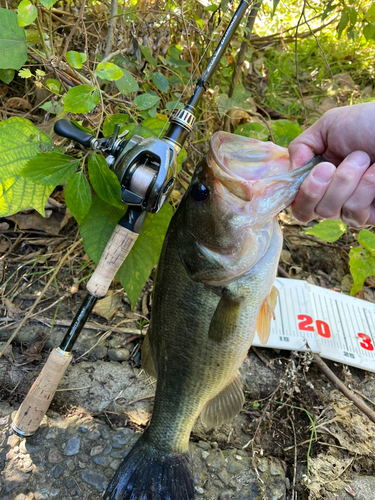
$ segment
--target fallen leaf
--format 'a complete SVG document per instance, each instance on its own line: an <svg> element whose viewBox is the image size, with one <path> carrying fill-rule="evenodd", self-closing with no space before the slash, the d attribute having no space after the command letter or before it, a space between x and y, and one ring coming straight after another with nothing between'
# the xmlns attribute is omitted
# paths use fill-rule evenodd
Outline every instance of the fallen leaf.
<svg viewBox="0 0 375 500"><path fill-rule="evenodd" d="M27 99L20 98L16 97L11 97L13 98L8 99L6 105L8 108L21 110L24 111L31 111L32 108L31 105Z"/></svg>
<svg viewBox="0 0 375 500"><path fill-rule="evenodd" d="M93 310L94 313L108 320L115 315L118 310L122 307L122 297L121 299L122 293L117 292L109 291L105 297L97 302Z"/></svg>
<svg viewBox="0 0 375 500"><path fill-rule="evenodd" d="M49 218L45 218L41 216L38 212L34 211L28 213L18 213L11 216L7 217L7 219L12 221L17 224L20 229L36 229L44 231L49 234L58 235L61 230L66 224L71 216L65 210L65 213L54 211L50 211L51 214Z"/></svg>
<svg viewBox="0 0 375 500"><path fill-rule="evenodd" d="M4 303L7 309L8 316L14 319L16 315L18 315L22 314L22 312L17 305L13 304L8 298L4 298Z"/></svg>

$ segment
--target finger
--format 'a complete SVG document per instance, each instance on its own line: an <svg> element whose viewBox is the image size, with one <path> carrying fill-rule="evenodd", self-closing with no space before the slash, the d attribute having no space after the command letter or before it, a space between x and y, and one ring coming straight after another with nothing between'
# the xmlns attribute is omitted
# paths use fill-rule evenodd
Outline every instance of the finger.
<svg viewBox="0 0 375 500"><path fill-rule="evenodd" d="M290 159L293 170L302 166L306 163L312 158L314 157L314 152L312 148L307 145L303 144L299 142L294 143L294 140L289 146L288 150L289 150Z"/></svg>
<svg viewBox="0 0 375 500"><path fill-rule="evenodd" d="M323 162L314 167L314 168L302 184L295 200L292 206L293 215L302 222L308 222L316 217L315 208L323 197L336 170L335 166L332 164L327 162Z"/></svg>
<svg viewBox="0 0 375 500"><path fill-rule="evenodd" d="M344 222L351 227L360 227L369 224L374 224L375 222L371 219L375 210L374 206L375 192L375 164L374 164L368 168L361 178L355 191L343 205L341 213L343 222Z"/></svg>
<svg viewBox="0 0 375 500"><path fill-rule="evenodd" d="M332 219L339 219L341 216L341 211L343 206L346 202L354 193L363 175L370 164L370 159L366 152L360 151L355 151L345 158L336 170L330 183L323 197L316 207L316 213L323 218Z"/></svg>

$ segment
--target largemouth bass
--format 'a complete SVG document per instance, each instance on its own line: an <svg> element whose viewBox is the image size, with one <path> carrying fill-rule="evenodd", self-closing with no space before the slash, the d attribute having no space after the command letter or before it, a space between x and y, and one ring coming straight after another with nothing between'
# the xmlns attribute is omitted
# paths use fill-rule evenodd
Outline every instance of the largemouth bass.
<svg viewBox="0 0 375 500"><path fill-rule="evenodd" d="M290 204L314 163L291 172L286 148L226 133L220 132L212 136L209 155L197 165L191 183L172 220L166 236L157 271L150 327L142 349L142 363L147 372L158 377L152 418L149 426L123 461L103 496L104 500L193 500L194 488L189 466L188 447L191 430L198 415L209 428L228 421L241 410L244 400L241 384L237 377L238 369L246 357L256 330L263 344L267 342L278 292L273 287L282 245L282 236L276 217L278 212Z"/></svg>

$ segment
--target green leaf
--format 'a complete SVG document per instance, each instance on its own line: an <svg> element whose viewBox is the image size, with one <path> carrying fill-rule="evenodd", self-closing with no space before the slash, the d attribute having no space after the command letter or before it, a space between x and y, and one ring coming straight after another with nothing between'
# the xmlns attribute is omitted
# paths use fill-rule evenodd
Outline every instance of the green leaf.
<svg viewBox="0 0 375 500"><path fill-rule="evenodd" d="M5 9L0 9L0 69L10 69L19 70L26 61L27 59L27 53L26 36L24 28L20 27L18 24L17 14L15 12Z"/></svg>
<svg viewBox="0 0 375 500"><path fill-rule="evenodd" d="M167 79L162 73L156 72L158 73L154 73L152 77L153 82L158 89L162 92L167 93L169 86L169 84Z"/></svg>
<svg viewBox="0 0 375 500"><path fill-rule="evenodd" d="M15 71L12 69L0 69L0 80L7 84L9 84L13 79L15 75Z"/></svg>
<svg viewBox="0 0 375 500"><path fill-rule="evenodd" d="M160 211L156 215L147 214L145 222L141 232L128 256L116 275L126 292L133 307L134 307L145 283L149 276L153 268L158 262L166 232L173 214L172 208L167 202Z"/></svg>
<svg viewBox="0 0 375 500"><path fill-rule="evenodd" d="M239 126L235 129L234 133L242 136L262 141L267 141L269 134L268 128L258 122L248 123Z"/></svg>
<svg viewBox="0 0 375 500"><path fill-rule="evenodd" d="M375 3L373 3L366 13L365 16L366 20L368 20L370 22L374 22L375 20Z"/></svg>
<svg viewBox="0 0 375 500"><path fill-rule="evenodd" d="M58 0L40 0L40 4L41 3L48 9L49 9L56 3L57 3Z"/></svg>
<svg viewBox="0 0 375 500"><path fill-rule="evenodd" d="M338 32L338 37L340 40L343 31L347 26L349 22L349 17L348 13L346 9L345 8L342 12L342 14L337 28Z"/></svg>
<svg viewBox="0 0 375 500"><path fill-rule="evenodd" d="M140 110L147 110L159 103L160 99L159 97L149 94L145 93L147 94L142 94L135 97L134 102Z"/></svg>
<svg viewBox="0 0 375 500"><path fill-rule="evenodd" d="M140 135L145 138L152 137L158 137L162 131L166 129L168 125L166 127L166 122L157 118L148 118L142 121L141 125L142 131Z"/></svg>
<svg viewBox="0 0 375 500"><path fill-rule="evenodd" d="M67 207L76 220L80 224L89 211L92 201L91 191L90 186L85 176L82 172L76 172L69 180L65 188L65 199Z"/></svg>
<svg viewBox="0 0 375 500"><path fill-rule="evenodd" d="M69 63L73 68L78 69L82 69L84 60L83 62L82 54L78 52L74 51L68 51L66 54L66 58Z"/></svg>
<svg viewBox="0 0 375 500"><path fill-rule="evenodd" d="M353 26L356 24L358 16L358 14L357 10L353 7L347 7L349 16L349 18L351 26Z"/></svg>
<svg viewBox="0 0 375 500"><path fill-rule="evenodd" d="M375 40L375 23L373 22L369 24L368 24L363 27L363 35L365 36L366 40Z"/></svg>
<svg viewBox="0 0 375 500"><path fill-rule="evenodd" d="M97 195L105 202L118 208L122 209L125 206L121 200L121 187L117 177L109 168L104 158L99 153L93 153L90 157L88 163L88 168L90 181Z"/></svg>
<svg viewBox="0 0 375 500"><path fill-rule="evenodd" d="M127 95L128 95L133 92L138 92L139 88L138 84L134 77L126 70L125 69L121 69L123 74L121 78L117 80L116 81L115 83L118 89L122 94Z"/></svg>
<svg viewBox="0 0 375 500"><path fill-rule="evenodd" d="M47 79L46 82L46 87L52 92L56 94L62 93L63 89L60 83L57 79Z"/></svg>
<svg viewBox="0 0 375 500"><path fill-rule="evenodd" d="M19 77L27 79L27 78L31 78L33 75L29 69L27 68L22 68L18 73L18 75Z"/></svg>
<svg viewBox="0 0 375 500"><path fill-rule="evenodd" d="M69 89L69 90L64 99L64 109L69 112L76 113L86 113L93 110L99 102L100 95L98 90L90 85L80 85Z"/></svg>
<svg viewBox="0 0 375 500"><path fill-rule="evenodd" d="M372 232L367 229L362 229L359 233L357 238L358 242L359 243L368 251L375 255L375 236Z"/></svg>
<svg viewBox="0 0 375 500"><path fill-rule="evenodd" d="M375 275L375 256L370 252L364 248L360 247L355 247L350 250L349 255L350 258L349 261L350 272L353 278L353 284L351 290L350 295L354 296L360 291L367 277Z"/></svg>
<svg viewBox="0 0 375 500"><path fill-rule="evenodd" d="M155 69L156 69L157 65L157 61L151 54L151 52L149 48L145 46L139 45L139 47L143 56L151 66Z"/></svg>
<svg viewBox="0 0 375 500"><path fill-rule="evenodd" d="M297 137L302 131L300 127L297 123L288 120L283 119L279 120L271 122L271 129L274 140L275 143L281 146L287 147L293 139Z"/></svg>
<svg viewBox="0 0 375 500"><path fill-rule="evenodd" d="M116 125L120 125L120 129L119 134L122 134L126 129L127 131L127 122L129 118L129 114L124 114L120 113L122 114L108 115L107 115L103 123L103 133L104 137L107 137L113 134Z"/></svg>
<svg viewBox="0 0 375 500"><path fill-rule="evenodd" d="M60 153L47 152L45 153L41 153L29 160L24 168L18 172L21 176L25 177L37 183L45 185L53 185L55 186L66 183L79 166L79 160Z"/></svg>
<svg viewBox="0 0 375 500"><path fill-rule="evenodd" d="M49 136L37 128L29 121L23 118L11 118L0 123L0 216L4 216L11 215L19 211L32 207L43 215L46 201L48 197L54 189L53 185L46 186L35 183L18 175L18 173L26 164L29 159L34 157L39 154L42 146L46 144L49 146L53 144Z"/></svg>
<svg viewBox="0 0 375 500"><path fill-rule="evenodd" d="M123 73L120 67L119 67L115 64L108 62L102 62L104 63L99 63L97 67L95 72L98 77L109 81L115 81L120 79L123 77Z"/></svg>
<svg viewBox="0 0 375 500"><path fill-rule="evenodd" d="M168 101L165 106L167 110L182 109L185 107L183 103L182 102L174 101Z"/></svg>
<svg viewBox="0 0 375 500"><path fill-rule="evenodd" d="M347 226L340 220L329 220L327 219L317 224L313 227L302 232L305 234L312 235L323 240L327 242L332 243L336 241L346 232Z"/></svg>
<svg viewBox="0 0 375 500"><path fill-rule="evenodd" d="M37 8L28 0L22 0L18 7L18 22L19 26L25 26L29 25L36 19L37 15Z"/></svg>
<svg viewBox="0 0 375 500"><path fill-rule="evenodd" d="M280 0L273 0L273 6L272 15L274 15L276 11L277 7L279 4Z"/></svg>
<svg viewBox="0 0 375 500"><path fill-rule="evenodd" d="M234 108L246 110L254 112L256 108L250 92L244 91L242 87L238 86L234 90L232 98L230 98L225 94L219 95L217 100L218 110L219 114L221 117L226 114L229 110Z"/></svg>

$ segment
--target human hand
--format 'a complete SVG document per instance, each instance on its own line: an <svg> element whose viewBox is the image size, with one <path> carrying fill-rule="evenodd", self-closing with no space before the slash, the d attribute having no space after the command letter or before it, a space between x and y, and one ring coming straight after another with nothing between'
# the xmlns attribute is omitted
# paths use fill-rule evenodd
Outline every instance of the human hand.
<svg viewBox="0 0 375 500"><path fill-rule="evenodd" d="M365 225L375 225L375 103L368 103L333 109L324 114L321 118L292 142L288 148L293 169L300 167L315 155L319 154L323 155L326 161L317 165L303 182L291 209L295 217L304 223L318 216L330 219L340 219L351 227L361 227Z"/></svg>

